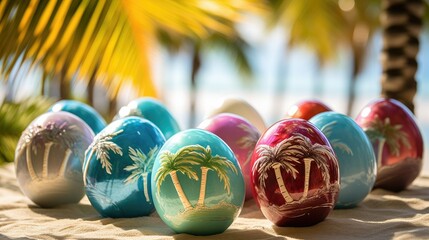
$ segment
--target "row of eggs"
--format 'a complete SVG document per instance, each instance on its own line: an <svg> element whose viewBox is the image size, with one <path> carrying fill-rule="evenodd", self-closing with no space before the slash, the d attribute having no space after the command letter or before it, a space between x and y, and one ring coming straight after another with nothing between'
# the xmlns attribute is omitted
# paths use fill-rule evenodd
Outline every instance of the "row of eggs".
<svg viewBox="0 0 429 240"><path fill-rule="evenodd" d="M254 197L264 215L277 226L307 226L322 221L334 207L341 208L354 207L365 198L374 186L399 191L407 187L417 176L421 170L423 147L422 138L411 113L401 104L393 100L379 99L363 109L355 121L344 115L330 111L328 107L317 101L308 101L292 107L288 117L274 124L267 129L260 115L247 103L241 100L228 100L195 129L180 131L177 123L167 109L158 101L148 98L133 100L120 110L114 121L107 125L94 109L82 103L74 101L61 101L55 104L48 113L42 115L31 123L22 135L17 147L15 161L17 178L21 189L32 201L43 207L79 202L85 191L91 203L100 214L107 217L132 217L148 215L156 209L163 221L175 231L201 235L215 234L225 231L240 213L244 200Z"/></svg>

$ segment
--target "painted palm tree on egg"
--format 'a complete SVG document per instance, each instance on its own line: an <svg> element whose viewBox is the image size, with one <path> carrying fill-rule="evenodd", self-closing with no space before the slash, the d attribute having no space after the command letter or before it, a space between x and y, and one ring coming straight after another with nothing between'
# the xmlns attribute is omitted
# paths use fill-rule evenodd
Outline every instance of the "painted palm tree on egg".
<svg viewBox="0 0 429 240"><path fill-rule="evenodd" d="M59 176L64 175L66 167L75 144L79 137L79 133L76 129L76 125L70 125L65 122L59 125L50 121L46 126L37 125L31 127L25 131L23 143L18 148L18 152L26 148L26 161L29 174L32 180L48 179L48 173L49 163L48 163L51 147L58 142L63 143L67 148L63 157L58 175ZM34 169L34 168L31 156L31 150L36 154L38 148L44 148L42 164L42 177L38 176ZM31 143L34 138L34 144Z"/></svg>
<svg viewBox="0 0 429 240"><path fill-rule="evenodd" d="M200 163L194 159L189 157L189 152L192 150L187 146L180 149L176 153L172 153L169 151L163 151L160 155L160 161L161 165L156 174L155 177L157 184L157 188L158 194L162 184L165 180L167 176L170 176L176 191L182 204L185 209L185 211L193 208L186 195L182 187L176 172L179 172L196 181L199 179L197 173L193 170L192 165L197 165Z"/></svg>
<svg viewBox="0 0 429 240"><path fill-rule="evenodd" d="M226 158L218 155L212 156L212 152L210 146L205 147L205 148L200 145L195 145L190 147L193 149L189 152L189 158L193 159L199 163L201 170L201 179L200 192L197 204L199 206L204 206L205 195L206 193L207 177L208 171L211 170L215 172L218 176L220 180L224 183L224 189L227 190L228 196L230 193L230 181L227 172L228 168L236 174L238 174L237 168L235 167L233 163Z"/></svg>
<svg viewBox="0 0 429 240"><path fill-rule="evenodd" d="M301 200L305 200L307 198L309 187L309 182L311 166L311 162L315 162L317 166L321 171L322 177L325 182L326 189L328 188L330 183L330 177L328 165L326 163L328 159L336 159L335 154L330 150L328 146L319 144L313 144L309 138L301 134L296 133L296 135L288 139L291 143L290 148L296 158L297 157L303 159L305 166L305 176L304 191Z"/></svg>
<svg viewBox="0 0 429 240"><path fill-rule="evenodd" d="M150 200L148 189L148 176L152 169L154 163L154 159L159 150L159 146L155 146L154 148L150 149L146 156L140 149L134 149L129 146L129 155L134 164L128 166L123 169L131 173L128 178L123 181L127 184L137 181L141 177L143 180L143 185L145 198L148 203Z"/></svg>
<svg viewBox="0 0 429 240"><path fill-rule="evenodd" d="M333 140L329 140L329 141L331 145L334 149L336 148L341 150L350 155L353 156L353 152L350 147L346 144L341 142L340 139L331 139ZM320 129L327 138L330 138L331 135L334 127L337 123L337 121L333 121L325 125Z"/></svg>
<svg viewBox="0 0 429 240"><path fill-rule="evenodd" d="M104 168L108 174L111 174L112 165L109 160L110 160L110 156L109 156L108 152L111 151L116 154L118 154L122 156L123 152L122 153L122 148L115 143L111 141L114 137L123 132L123 130L119 130L113 133L104 133L102 132L96 135L93 141L86 151L85 155L86 160L84 168L84 174L83 172L85 186L86 184L86 177L89 164L95 151L96 156L96 160L100 161L102 165L102 168Z"/></svg>
<svg viewBox="0 0 429 240"><path fill-rule="evenodd" d="M288 138L284 140L272 147L268 145L262 144L257 147L256 151L259 156L253 167L258 170L259 178L259 183L264 189L266 185L265 181L268 177L268 172L273 168L275 175L280 191L286 202L286 203L290 203L294 201L287 189L284 183L284 178L283 180L281 169L283 169L288 173L292 175L293 179L297 179L296 178L298 171L294 165L298 163L300 158L295 155L296 150L291 149L292 145Z"/></svg>
<svg viewBox="0 0 429 240"><path fill-rule="evenodd" d="M403 126L399 124L391 124L389 116L383 120L377 115L375 118L365 130L366 133L372 143L378 142L377 157L377 164L380 168L383 162L383 150L386 143L389 149L389 150L393 155L398 156L400 153L400 146L402 143L405 147L410 148L411 146L406 132L404 132L402 128Z"/></svg>

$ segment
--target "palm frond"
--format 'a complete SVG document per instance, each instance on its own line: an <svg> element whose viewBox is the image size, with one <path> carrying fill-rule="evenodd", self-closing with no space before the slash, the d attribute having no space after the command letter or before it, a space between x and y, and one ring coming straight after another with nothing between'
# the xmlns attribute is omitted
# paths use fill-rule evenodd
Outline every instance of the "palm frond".
<svg viewBox="0 0 429 240"><path fill-rule="evenodd" d="M0 164L6 162L12 162L14 159L14 155L20 136L28 125L37 117L48 110L48 108L53 104L52 100L42 97L37 97L35 98L30 98L17 103L11 102L4 102L0 106Z"/></svg>

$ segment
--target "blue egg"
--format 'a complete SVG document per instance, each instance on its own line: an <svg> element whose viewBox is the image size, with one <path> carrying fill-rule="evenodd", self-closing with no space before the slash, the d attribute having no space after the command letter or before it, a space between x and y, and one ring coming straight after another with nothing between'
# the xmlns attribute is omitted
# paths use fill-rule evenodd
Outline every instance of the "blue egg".
<svg viewBox="0 0 429 240"><path fill-rule="evenodd" d="M161 132L154 124L147 120L137 117L127 117L113 122L95 136L94 140L88 148L85 154L85 161L83 165L83 175L86 193L92 205L102 216L115 218L144 216L148 215L154 211L154 207L151 194L151 185L150 183L152 168L156 155L164 143L165 139Z"/></svg>
<svg viewBox="0 0 429 240"><path fill-rule="evenodd" d="M95 134L99 133L106 125L106 123L102 116L93 108L90 106L81 102L73 100L62 100L57 102L52 106L50 107L49 112L56 112L63 111L71 113L79 117L92 129Z"/></svg>
<svg viewBox="0 0 429 240"><path fill-rule="evenodd" d="M320 129L327 138L332 146L339 162L340 174L340 188L339 197L335 207L338 208L350 208L354 207L366 197L372 189L375 183L377 170L375 155L371 143L362 129L349 117L339 113L333 112L325 112L317 115L310 119L313 124Z"/></svg>
<svg viewBox="0 0 429 240"><path fill-rule="evenodd" d="M186 233L196 235L206 235L217 234L225 231L239 214L242 208L245 195L245 186L243 176L235 155L225 142L215 135L205 130L197 129L191 129L178 133L166 141L157 156L154 164L152 178L152 194L157 212L163 221L177 233Z"/></svg>
<svg viewBox="0 0 429 240"><path fill-rule="evenodd" d="M180 131L180 127L174 118L164 105L160 102L152 98L147 97L143 98L136 99L132 101L126 106L122 107L119 112L114 119L117 119L129 116L135 116L142 117L154 123L161 131L164 135L166 139L169 139L171 136Z"/></svg>

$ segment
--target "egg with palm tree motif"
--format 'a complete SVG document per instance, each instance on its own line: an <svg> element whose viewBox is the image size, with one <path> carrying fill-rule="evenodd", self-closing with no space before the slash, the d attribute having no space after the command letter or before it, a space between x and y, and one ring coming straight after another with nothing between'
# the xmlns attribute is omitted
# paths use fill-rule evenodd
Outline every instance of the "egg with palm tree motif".
<svg viewBox="0 0 429 240"><path fill-rule="evenodd" d="M71 113L82 119L93 131L96 134L102 130L106 126L106 122L103 118L95 109L88 105L79 101L73 100L60 100L51 106L49 110L51 112L58 112L63 111Z"/></svg>
<svg viewBox="0 0 429 240"><path fill-rule="evenodd" d="M214 134L202 129L190 129L176 134L166 141L157 156L153 167L152 182L152 193L156 209L162 220L177 233L186 233L196 235L210 235L224 232L232 223L239 214L243 205L245 194L245 188L243 176L238 162L233 152L224 141Z"/></svg>
<svg viewBox="0 0 429 240"><path fill-rule="evenodd" d="M423 139L420 131L413 114L408 109L405 105L393 99L385 99L381 98L374 101L365 106L357 116L356 121L364 130L372 143L377 160L378 170L375 188L381 188L392 191L401 191L408 187L417 177L422 169L423 157Z"/></svg>
<svg viewBox="0 0 429 240"><path fill-rule="evenodd" d="M163 103L153 98L147 97L136 99L130 102L125 106L120 109L118 113L114 118L114 120L130 116L135 116L144 118L150 121L156 125L161 131L166 139L170 138L170 137L181 130L177 122L173 116Z"/></svg>
<svg viewBox="0 0 429 240"><path fill-rule="evenodd" d="M251 184L250 179L251 165L250 161L253 150L260 136L259 131L247 120L237 115L228 113L223 113L214 116L203 121L198 127L199 128L207 130L219 136L233 151L241 167L245 181L246 187L246 200L251 199L252 195Z"/></svg>
<svg viewBox="0 0 429 240"><path fill-rule="evenodd" d="M84 152L93 140L94 134L88 125L75 115L65 112L49 112L41 115L32 122L29 125L22 134L17 146L15 154L15 167L17 180L20 188L25 195L30 198L33 202L42 207L53 207L64 204L76 203L80 201L84 195L84 188L82 178L82 166L84 158Z"/></svg>
<svg viewBox="0 0 429 240"><path fill-rule="evenodd" d="M274 124L261 136L252 154L252 179L254 197L265 217L278 226L308 226L313 225L325 219L334 207L338 196L339 188L339 170L338 161L330 144L324 135L311 123L302 119L285 119Z"/></svg>
<svg viewBox="0 0 429 240"><path fill-rule="evenodd" d="M153 163L156 155L164 143L165 139L160 130L152 123L145 119L137 117L127 117L112 122L99 133L95 136L94 140L86 151L83 167L83 177L85 186L86 194L92 205L102 216L115 218L144 216L148 215L154 211L154 207L151 194L151 186L150 182Z"/></svg>
<svg viewBox="0 0 429 240"><path fill-rule="evenodd" d="M341 183L338 200L335 207L338 208L350 208L354 207L358 204L369 194L373 187L376 179L377 167L376 161L372 145L365 133L355 121L346 115L330 111L321 113L310 119L310 122L314 124L328 139L336 154L339 163Z"/></svg>

